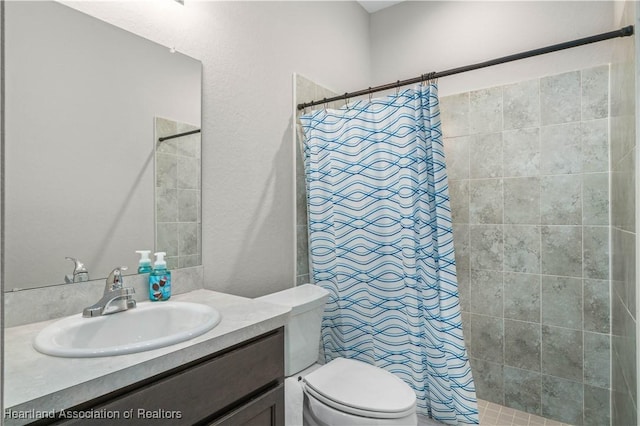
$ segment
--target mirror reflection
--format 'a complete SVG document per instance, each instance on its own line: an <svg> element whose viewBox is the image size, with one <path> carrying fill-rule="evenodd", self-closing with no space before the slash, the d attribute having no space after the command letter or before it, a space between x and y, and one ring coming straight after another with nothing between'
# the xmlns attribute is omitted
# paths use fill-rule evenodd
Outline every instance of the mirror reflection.
<svg viewBox="0 0 640 426"><path fill-rule="evenodd" d="M129 265L128 273L136 273L138 258L135 250L163 250L169 253L170 268L200 265L200 136L195 134L158 145L157 137L199 128L201 117L201 62L55 2L8 2L5 6L6 56L5 283L5 291L78 281L103 278L116 266ZM78 259L84 269L66 257ZM177 210L177 205L190 207Z"/></svg>

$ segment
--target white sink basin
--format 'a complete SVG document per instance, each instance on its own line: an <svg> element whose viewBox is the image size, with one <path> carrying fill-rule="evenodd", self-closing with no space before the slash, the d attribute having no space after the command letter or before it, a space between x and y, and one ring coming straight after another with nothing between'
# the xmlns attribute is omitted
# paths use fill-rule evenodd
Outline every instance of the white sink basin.
<svg viewBox="0 0 640 426"><path fill-rule="evenodd" d="M166 301L168 302L149 302L139 303L136 308L108 315L84 319L80 314L62 319L44 328L36 337L33 344L35 349L45 354L62 357L99 357L135 353L167 346L191 339L207 332L217 325L221 318L218 311L208 306L195 303Z"/></svg>

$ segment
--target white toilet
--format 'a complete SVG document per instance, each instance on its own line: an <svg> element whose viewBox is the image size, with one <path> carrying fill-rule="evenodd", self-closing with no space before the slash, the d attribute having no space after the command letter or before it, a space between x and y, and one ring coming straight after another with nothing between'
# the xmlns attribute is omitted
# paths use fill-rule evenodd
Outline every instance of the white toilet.
<svg viewBox="0 0 640 426"><path fill-rule="evenodd" d="M337 358L301 378L300 383L304 392L303 411L303 425L308 426L376 426L417 425L416 404L416 396L412 389L398 377L380 368L356 360ZM256 300L291 307L290 321L285 328L285 373L288 377L299 373L317 362L322 318L328 294L323 288L309 283L293 288L261 297Z"/></svg>

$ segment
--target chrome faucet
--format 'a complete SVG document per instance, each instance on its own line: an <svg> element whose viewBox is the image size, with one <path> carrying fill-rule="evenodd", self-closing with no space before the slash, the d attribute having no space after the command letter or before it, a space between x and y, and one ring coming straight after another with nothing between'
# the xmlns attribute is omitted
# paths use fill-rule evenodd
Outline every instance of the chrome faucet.
<svg viewBox="0 0 640 426"><path fill-rule="evenodd" d="M122 273L127 267L123 266L114 269L107 278L103 296L97 303L83 310L83 317L94 317L119 312L137 307L132 295L136 292L133 288L123 286L124 279Z"/></svg>
<svg viewBox="0 0 640 426"><path fill-rule="evenodd" d="M74 269L72 275L65 275L65 282L68 283L80 282L89 281L89 272L85 266L82 262L75 258L69 257L64 258L73 262L74 262Z"/></svg>

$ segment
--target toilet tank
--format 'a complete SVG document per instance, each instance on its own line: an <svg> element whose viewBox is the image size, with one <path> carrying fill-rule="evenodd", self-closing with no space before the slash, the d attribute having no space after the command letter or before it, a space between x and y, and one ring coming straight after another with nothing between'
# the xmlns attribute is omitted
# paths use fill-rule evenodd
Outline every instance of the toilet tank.
<svg viewBox="0 0 640 426"><path fill-rule="evenodd" d="M291 307L290 320L285 327L285 375L290 376L301 371L317 362L320 339L321 324L325 305L328 298L329 292L321 287L311 284L305 284L258 298L255 300Z"/></svg>

